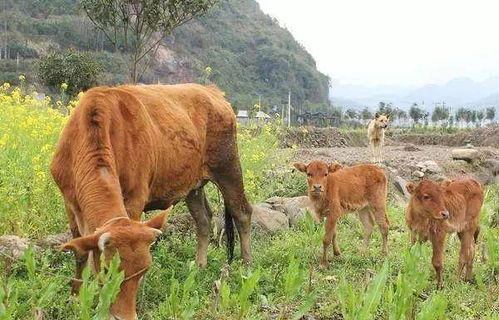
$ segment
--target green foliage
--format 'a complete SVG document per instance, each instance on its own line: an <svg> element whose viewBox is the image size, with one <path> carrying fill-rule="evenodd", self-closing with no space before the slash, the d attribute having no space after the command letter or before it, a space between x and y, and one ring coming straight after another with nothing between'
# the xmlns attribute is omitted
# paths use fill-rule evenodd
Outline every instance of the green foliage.
<svg viewBox="0 0 499 320"><path fill-rule="evenodd" d="M425 119L428 115L429 114L422 109L416 104L413 104L409 110L409 115L414 122L415 124L421 122L419 121Z"/></svg>
<svg viewBox="0 0 499 320"><path fill-rule="evenodd" d="M166 298L166 300L159 305L159 312L162 317L172 317L176 319L190 319L194 316L196 309L199 305L200 301L196 289L196 278L198 271L192 262L190 266L191 271L186 279L181 286L178 279L172 276L170 283L169 293Z"/></svg>
<svg viewBox="0 0 499 320"><path fill-rule="evenodd" d="M347 320L351 319L362 320L373 319L382 297L384 288L388 278L389 266L387 262L385 262L380 272L372 280L365 291L363 289L357 290L355 286L343 279L338 292L339 298L341 302L342 316Z"/></svg>
<svg viewBox="0 0 499 320"><path fill-rule="evenodd" d="M53 52L41 58L39 62L38 76L44 84L56 91L60 88L61 84L65 83L68 85L67 90L69 94L74 95L91 87L97 83L97 77L101 69L100 65L87 53L71 49L61 52Z"/></svg>
<svg viewBox="0 0 499 320"><path fill-rule="evenodd" d="M445 296L440 293L436 293L429 299L427 301L423 302L421 310L416 316L416 320L442 320L447 318L445 313L447 306L447 300Z"/></svg>

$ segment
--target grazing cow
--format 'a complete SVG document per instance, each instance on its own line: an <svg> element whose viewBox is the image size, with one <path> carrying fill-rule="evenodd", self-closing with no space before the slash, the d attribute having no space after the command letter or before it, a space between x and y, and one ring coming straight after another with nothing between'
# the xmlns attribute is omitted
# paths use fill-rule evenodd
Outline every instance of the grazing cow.
<svg viewBox="0 0 499 320"><path fill-rule="evenodd" d="M406 221L411 233L411 241L413 245L419 235L419 241L431 241L433 252L432 263L436 273L438 289L442 287L442 278L441 274L443 263L444 245L446 234L452 232L457 232L461 243L458 271L459 277L465 268L465 280L471 280L475 246L479 231L479 216L483 200L483 191L481 185L473 179L461 179L463 180L445 181L439 183L429 180L423 180L419 184L407 183L407 189L412 194L406 213Z"/></svg>
<svg viewBox="0 0 499 320"><path fill-rule="evenodd" d="M295 163L294 167L300 171L306 173L308 178L308 195L315 208L317 216L326 218L326 232L323 244L323 255L321 265L328 266L327 250L332 241L335 255L339 255L340 251L336 241L336 225L338 218L347 212L358 210L360 219L364 228L364 237L362 251L367 250L375 219L379 227L382 235L382 253L387 254L387 240L389 224L386 212L387 186L387 179L383 171L374 165L366 164L343 168L337 163L329 165L321 161L313 161L306 165L302 163Z"/></svg>
<svg viewBox="0 0 499 320"><path fill-rule="evenodd" d="M370 121L368 127L368 139L370 150L373 155L372 162L382 162L384 157L384 140L385 136L384 131L387 128L389 120L387 116L376 113L375 118Z"/></svg>
<svg viewBox="0 0 499 320"><path fill-rule="evenodd" d="M196 223L198 240L196 262L201 267L206 267L211 215L203 187L209 181L213 181L220 189L224 199L229 262L233 258L234 240L233 221L239 233L242 259L250 261L250 230L251 208L245 197L236 140L236 120L232 109L220 90L195 84L176 85L126 86L93 88L84 95L73 112L60 138L52 163L52 174L63 195L71 229L74 239L61 248L76 251L76 276L81 279L81 271L87 260L88 253L98 256L100 252L119 252L121 257L121 268L125 273L125 279L118 296L111 309L112 316L119 319L132 319L136 317L135 299L140 277L151 263L149 247L164 222L164 213L144 223L138 222L143 211L168 208L184 198ZM74 291L78 291L79 283L72 284ZM100 259L93 258L96 268Z"/></svg>

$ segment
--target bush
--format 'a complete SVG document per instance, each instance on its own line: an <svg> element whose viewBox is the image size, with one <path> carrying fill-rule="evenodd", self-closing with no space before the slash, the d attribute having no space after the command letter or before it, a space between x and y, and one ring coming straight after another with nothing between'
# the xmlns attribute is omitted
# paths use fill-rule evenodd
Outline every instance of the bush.
<svg viewBox="0 0 499 320"><path fill-rule="evenodd" d="M69 49L63 52L53 52L41 58L38 67L38 76L43 83L57 91L62 82L68 84L67 91L70 95L76 95L79 91L83 91L97 84L97 77L101 70L100 64L94 60L92 56L86 53L72 49Z"/></svg>

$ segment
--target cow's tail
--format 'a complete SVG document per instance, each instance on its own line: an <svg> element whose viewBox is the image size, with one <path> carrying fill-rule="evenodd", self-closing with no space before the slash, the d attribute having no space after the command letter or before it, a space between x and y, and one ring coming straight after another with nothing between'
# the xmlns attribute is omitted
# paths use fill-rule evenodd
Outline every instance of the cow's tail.
<svg viewBox="0 0 499 320"><path fill-rule="evenodd" d="M227 238L227 253L228 261L230 264L233 260L234 254L235 241L234 236L234 224L232 215L229 209L228 208L227 204L225 204L225 231Z"/></svg>

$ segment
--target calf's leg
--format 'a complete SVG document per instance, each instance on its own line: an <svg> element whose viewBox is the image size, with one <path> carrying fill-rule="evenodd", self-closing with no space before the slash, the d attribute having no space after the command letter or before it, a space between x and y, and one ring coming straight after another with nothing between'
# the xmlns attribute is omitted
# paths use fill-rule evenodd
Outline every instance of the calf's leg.
<svg viewBox="0 0 499 320"><path fill-rule="evenodd" d="M467 231L460 233L458 233L461 243L458 270L458 276L460 277L465 270L465 281L472 281L472 272L474 256L475 248L475 241L474 237L475 231Z"/></svg>
<svg viewBox="0 0 499 320"><path fill-rule="evenodd" d="M377 224L380 230L382 237L382 254L386 256L388 249L388 237L389 225L388 218L386 212L386 207L385 203L381 203L374 206L374 216Z"/></svg>
<svg viewBox="0 0 499 320"><path fill-rule="evenodd" d="M321 267L328 267L328 248L331 243L333 243L333 249L336 256L340 255L340 251L336 241L336 225L338 217L335 215L330 213L326 218L325 229L325 236L323 242L323 255L321 263Z"/></svg>
<svg viewBox="0 0 499 320"><path fill-rule="evenodd" d="M374 224L374 220L372 214L372 212L370 208L364 208L358 211L359 218L363 225L363 230L364 234L363 243L361 250L361 254L366 252L368 248L371 235L373 231Z"/></svg>
<svg viewBox="0 0 499 320"><path fill-rule="evenodd" d="M76 252L74 252L75 256L75 268L76 266L75 275L75 279L71 281L71 293L75 295L78 294L80 288L82 283L80 280L82 279L82 274L83 270L87 263L88 257L88 253L83 254L79 254ZM71 207L66 202L65 207L68 218L70 228L73 239L81 236L78 226L75 219L76 219L75 214Z"/></svg>
<svg viewBox="0 0 499 320"><path fill-rule="evenodd" d="M442 276L441 274L443 266L443 258L445 238L445 234L437 234L432 235L431 240L433 252L432 260L432 264L435 270L437 283L437 288L439 289L443 288Z"/></svg>
<svg viewBox="0 0 499 320"><path fill-rule="evenodd" d="M196 262L199 267L204 268L207 264L207 251L209 243L209 238L211 222L211 210L208 205L206 197L203 188L201 187L190 192L185 199L187 206L196 224L197 243Z"/></svg>

